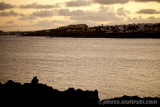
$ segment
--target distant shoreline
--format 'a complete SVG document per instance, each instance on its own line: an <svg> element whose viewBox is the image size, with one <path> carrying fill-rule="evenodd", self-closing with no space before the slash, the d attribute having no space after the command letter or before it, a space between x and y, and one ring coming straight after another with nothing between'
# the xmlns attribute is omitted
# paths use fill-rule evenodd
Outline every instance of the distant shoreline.
<svg viewBox="0 0 160 107"><path fill-rule="evenodd" d="M24 36L38 36L55 37L64 37L81 38L160 38L160 23L142 23L136 24L132 23L134 24L122 25L105 25L90 27L88 25L84 24L77 24L65 26L62 26L54 29L50 29L34 31L24 31L18 32L20 31L10 32L5 32L1 31L0 34L1 35L5 34L12 35L14 34Z"/></svg>
<svg viewBox="0 0 160 107"><path fill-rule="evenodd" d="M86 37L82 36L81 37L79 36L57 36L43 35L18 35L14 34L16 35L0 35L1 36L11 36L24 37L41 37L54 38L106 38L117 39L115 38L120 39L160 39L160 33L158 37L158 35L153 37L153 36L144 37L138 36L140 37L135 37L131 36L133 37L128 36L118 37L107 37L109 36L105 37L103 35L98 37L94 36L96 37L84 36Z"/></svg>
<svg viewBox="0 0 160 107"><path fill-rule="evenodd" d="M63 33L47 34L43 34L43 33L41 34L33 32L31 33L32 32L25 34L20 35L23 36L37 36L37 37L41 36L53 38L54 37L59 37L68 38L66 37L75 38L155 38L159 39L160 37L160 33L136 33L138 32L132 33Z"/></svg>

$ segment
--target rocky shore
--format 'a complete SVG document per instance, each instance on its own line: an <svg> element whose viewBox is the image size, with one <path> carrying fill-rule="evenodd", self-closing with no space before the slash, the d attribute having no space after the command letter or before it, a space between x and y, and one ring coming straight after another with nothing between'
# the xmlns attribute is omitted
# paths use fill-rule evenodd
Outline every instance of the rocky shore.
<svg viewBox="0 0 160 107"><path fill-rule="evenodd" d="M37 77L34 77L31 82L32 83L27 83L23 84L15 82L11 80L10 80L4 84L1 84L0 82L0 97L1 105L5 105L20 106L44 106L67 107L105 107L109 104L146 104L150 103L155 104L159 104L160 102L160 98L140 98L136 96L132 97L126 96L120 97L122 98L117 98L105 100L100 101L98 96L98 92L97 90L93 91L87 91L89 90L84 91L80 89L75 90L74 88L69 88L68 90L64 91L60 91L44 84L38 83L38 81Z"/></svg>
<svg viewBox="0 0 160 107"><path fill-rule="evenodd" d="M4 84L1 84L0 82L0 97L1 105L3 102L3 105L11 104L13 107L13 105L18 106L22 105L27 106L25 105L30 106L34 105L37 106L48 106L63 107L67 106L68 107L86 107L84 106L93 107L97 107L98 105L99 98L98 96L98 92L97 90L93 91L87 91L89 90L84 91L80 89L75 90L74 88L69 88L68 90L64 91L59 91L48 86L44 84L38 83L38 79L35 76L31 82L32 83L27 83L23 84L15 82L11 80L10 80Z"/></svg>

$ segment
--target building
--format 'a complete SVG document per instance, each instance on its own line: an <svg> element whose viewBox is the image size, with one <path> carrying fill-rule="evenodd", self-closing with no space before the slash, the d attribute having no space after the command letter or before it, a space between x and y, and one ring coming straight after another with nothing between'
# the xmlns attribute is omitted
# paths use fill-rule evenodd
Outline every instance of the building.
<svg viewBox="0 0 160 107"><path fill-rule="evenodd" d="M89 27L85 24L78 24L76 25L68 25L68 28L75 29L87 29Z"/></svg>
<svg viewBox="0 0 160 107"><path fill-rule="evenodd" d="M59 27L59 29L88 29L88 26L85 24L74 24L76 25L71 25Z"/></svg>

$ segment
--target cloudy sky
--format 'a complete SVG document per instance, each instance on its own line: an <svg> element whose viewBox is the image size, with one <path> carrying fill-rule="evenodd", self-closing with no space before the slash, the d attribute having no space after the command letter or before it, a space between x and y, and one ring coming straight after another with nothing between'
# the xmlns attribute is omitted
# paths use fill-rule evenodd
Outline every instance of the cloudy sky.
<svg viewBox="0 0 160 107"><path fill-rule="evenodd" d="M105 25L125 24L134 23L160 23L160 0L0 0L0 30L9 31L15 31L20 30L18 31L36 30L47 29L56 28L61 26L65 26L71 24L87 24L88 26Z"/></svg>

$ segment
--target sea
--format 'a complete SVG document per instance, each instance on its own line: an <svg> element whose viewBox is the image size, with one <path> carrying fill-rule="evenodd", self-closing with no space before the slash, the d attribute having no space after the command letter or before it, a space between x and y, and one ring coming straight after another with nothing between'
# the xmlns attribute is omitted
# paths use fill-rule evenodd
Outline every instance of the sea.
<svg viewBox="0 0 160 107"><path fill-rule="evenodd" d="M4 36L0 36L0 82L3 83L7 82L8 80L12 80L16 82L25 83L30 83L33 77L37 75L39 82L45 84L61 91L67 90L68 88L72 88L86 90L92 90L90 91L98 90L100 100L107 99L116 97L120 97L126 95L130 96L149 97L160 97L160 39L129 39L107 38L59 38L37 37L29 37L6 35L2 35Z"/></svg>

